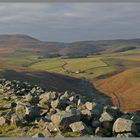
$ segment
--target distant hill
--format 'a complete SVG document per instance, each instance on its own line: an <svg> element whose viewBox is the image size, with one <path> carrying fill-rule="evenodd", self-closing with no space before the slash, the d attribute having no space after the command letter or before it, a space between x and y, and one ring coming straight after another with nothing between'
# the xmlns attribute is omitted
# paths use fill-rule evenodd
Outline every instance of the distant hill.
<svg viewBox="0 0 140 140"><path fill-rule="evenodd" d="M52 55L56 54L61 55L82 55L99 54L106 53L119 52L123 52L129 50L140 48L140 39L127 39L107 40L89 41L82 41L69 43L57 42L47 42L36 39L27 35L16 34L14 35L0 35L0 51L4 53L8 53L13 51L17 49L25 50L30 51L33 53L35 53L43 55Z"/></svg>

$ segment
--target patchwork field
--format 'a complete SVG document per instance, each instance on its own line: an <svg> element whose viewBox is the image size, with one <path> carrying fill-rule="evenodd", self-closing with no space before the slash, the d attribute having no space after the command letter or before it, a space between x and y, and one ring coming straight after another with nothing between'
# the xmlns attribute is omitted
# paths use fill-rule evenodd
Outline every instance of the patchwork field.
<svg viewBox="0 0 140 140"><path fill-rule="evenodd" d="M10 74L14 75L8 78L13 78L17 76L22 77L18 79L20 80L28 77L27 73L32 77L30 80L34 81L37 73L40 73L37 81L41 80L41 82L45 84L44 80L48 77L51 79L48 74L40 74L42 73L57 73L61 75L56 80L54 75L52 80L53 85L49 85L57 88L61 88L66 87L63 89L69 88L76 89L78 85L68 86L69 82L63 86L65 79L63 75L78 78L87 79L91 81L95 90L106 95L107 96L111 97L113 104L118 106L124 111L132 112L140 108L139 98L140 100L140 49L136 50L133 50L121 53L116 53L97 55L90 56L82 58L69 58L57 57L51 58L43 57L39 55L32 54L31 52L21 50L17 50L8 54L3 52L3 55L0 55L0 75L8 75L12 71L14 72ZM64 80L60 80L59 87L57 83L59 78ZM45 82L47 84L52 81L48 80L50 82Z"/></svg>

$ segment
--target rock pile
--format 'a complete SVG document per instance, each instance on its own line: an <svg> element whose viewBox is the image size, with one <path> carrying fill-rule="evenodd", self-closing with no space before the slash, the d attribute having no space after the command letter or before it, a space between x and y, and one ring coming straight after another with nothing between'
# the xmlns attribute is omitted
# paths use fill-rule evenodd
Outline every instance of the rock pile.
<svg viewBox="0 0 140 140"><path fill-rule="evenodd" d="M140 112L131 113L126 113L121 111L116 107L107 105L107 106L98 103L95 99L92 101L87 101L85 97L75 93L66 91L65 93L49 92L42 88L37 86L30 85L29 83L25 82L22 83L18 81L8 81L4 79L0 79L0 93L2 96L2 100L0 97L0 100L8 102L8 106L2 106L1 104L0 111L0 127L4 126L5 124L10 125L14 125L15 127L24 129L31 124L37 124L38 132L29 136L36 137L57 137L76 136L80 137L84 136L91 137L140 137ZM2 111L6 108L6 112Z"/></svg>

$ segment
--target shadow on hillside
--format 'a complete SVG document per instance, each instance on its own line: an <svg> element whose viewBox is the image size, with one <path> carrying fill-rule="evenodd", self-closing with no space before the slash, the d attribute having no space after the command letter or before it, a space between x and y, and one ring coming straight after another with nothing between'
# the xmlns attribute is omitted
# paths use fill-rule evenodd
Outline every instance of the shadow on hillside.
<svg viewBox="0 0 140 140"><path fill-rule="evenodd" d="M88 99L91 100L96 97L104 99L109 99L109 97L105 96L105 95L94 88L92 84L90 84L90 82L86 80L72 77L67 76L59 74L47 72L41 72L43 71L37 72L29 72L27 71L19 72L12 70L6 70L2 72L0 72L0 78L5 78L8 80L18 80L22 82L28 81L27 82L31 83L30 84L41 86L43 88L44 88L49 91L55 91L62 92L67 90L69 91L73 91L77 93L79 93L83 95Z"/></svg>
<svg viewBox="0 0 140 140"><path fill-rule="evenodd" d="M96 80L108 78L112 76L116 75L125 71L126 69L123 68L123 69L118 70L108 73L100 75L95 78Z"/></svg>

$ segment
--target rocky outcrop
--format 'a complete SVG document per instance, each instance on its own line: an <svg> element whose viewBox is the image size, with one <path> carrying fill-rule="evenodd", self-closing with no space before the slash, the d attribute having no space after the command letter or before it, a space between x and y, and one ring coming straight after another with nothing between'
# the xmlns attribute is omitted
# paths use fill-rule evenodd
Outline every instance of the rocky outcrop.
<svg viewBox="0 0 140 140"><path fill-rule="evenodd" d="M33 131L36 133L29 135L32 137L67 137L71 136L76 137L76 136L81 137L140 137L140 113L138 112L132 113L130 114L120 111L119 108L107 105L99 104L94 98L93 101L89 101L84 97L80 95L73 92L68 92L60 93L48 91L37 86L34 86L26 82L22 83L18 81L9 81L1 78L0 83L0 93L2 97L0 99L2 103L0 109L0 126L3 127L6 125L10 126L10 125L20 129L25 129L29 126L34 124L35 130L38 129L38 131ZM28 134L28 128L26 132ZM6 112L3 111L5 108Z"/></svg>

